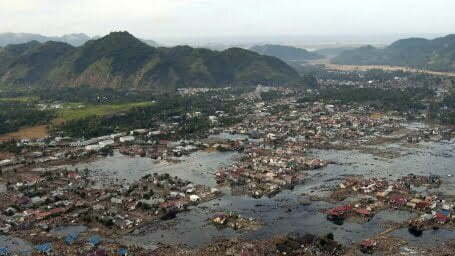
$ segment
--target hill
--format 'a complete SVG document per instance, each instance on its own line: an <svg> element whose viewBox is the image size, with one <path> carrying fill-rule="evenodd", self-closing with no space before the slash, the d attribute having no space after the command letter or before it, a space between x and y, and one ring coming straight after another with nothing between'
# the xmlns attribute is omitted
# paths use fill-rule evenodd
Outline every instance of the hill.
<svg viewBox="0 0 455 256"><path fill-rule="evenodd" d="M156 48L150 46L126 32L114 32L100 39L89 41L80 47L74 47L68 44L59 42L51 42L41 43L34 41L26 44L12 45L0 49L0 83L9 86L37 85L56 86L77 86L86 85L99 88L168 88L208 86L219 86L262 83L269 84L279 84L299 80L299 75L292 68L277 58L260 55L256 53L238 48L232 48L221 52L182 46L171 48Z"/></svg>
<svg viewBox="0 0 455 256"><path fill-rule="evenodd" d="M276 57L284 61L289 62L304 62L310 60L320 59L325 57L317 53L311 52L304 49L289 46L275 45L264 45L260 46L255 46L250 48L250 50L258 53L264 55Z"/></svg>
<svg viewBox="0 0 455 256"><path fill-rule="evenodd" d="M87 41L99 39L99 37L90 37L87 35L82 33L66 34L68 35L49 37L38 34L22 33L0 33L0 47L4 47L8 45L21 44L28 43L32 41L36 41L42 43L52 41L61 42L69 44L73 46L80 46L86 43ZM142 39L142 41L149 45L153 47L158 47L159 45L155 41Z"/></svg>
<svg viewBox="0 0 455 256"><path fill-rule="evenodd" d="M343 52L347 50L351 50L355 48L353 47L337 47L333 48L325 48L319 49L313 52L322 55L326 57L332 58L337 56Z"/></svg>
<svg viewBox="0 0 455 256"><path fill-rule="evenodd" d="M400 40L383 49L376 48L369 46L359 48L345 51L331 61L335 64L358 65L381 65L406 66L416 68L420 68L437 71L455 71L455 35L448 35L448 36L431 40L420 38L412 38Z"/></svg>
<svg viewBox="0 0 455 256"><path fill-rule="evenodd" d="M0 47L2 47L13 44L20 44L27 43L32 41L36 41L42 43L48 42L49 41L53 41L62 42L76 46L80 46L89 40L91 40L91 38L85 34L81 33L77 34L71 34L65 35L58 37L50 37L37 34L21 33L0 33Z"/></svg>

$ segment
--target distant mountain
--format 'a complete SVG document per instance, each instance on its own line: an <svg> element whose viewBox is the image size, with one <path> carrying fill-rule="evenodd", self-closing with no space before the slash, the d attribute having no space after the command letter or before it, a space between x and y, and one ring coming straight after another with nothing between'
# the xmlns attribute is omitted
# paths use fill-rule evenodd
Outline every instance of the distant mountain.
<svg viewBox="0 0 455 256"><path fill-rule="evenodd" d="M49 41L53 41L64 42L75 46L79 46L91 39L90 37L85 34L72 34L64 35L60 37L49 37L37 34L19 33L0 33L0 48L12 44L19 44L26 43L31 41L35 41L43 43Z"/></svg>
<svg viewBox="0 0 455 256"><path fill-rule="evenodd" d="M455 71L455 35L447 35L449 36L438 38L433 40L429 40L421 38L413 38L400 40L383 49L380 49L368 46L346 51L342 53L331 61L336 64L361 65L386 65L405 66L440 71Z"/></svg>
<svg viewBox="0 0 455 256"><path fill-rule="evenodd" d="M322 55L326 57L332 58L337 56L345 51L355 49L352 47L337 47L333 48L325 48L319 49L313 52Z"/></svg>
<svg viewBox="0 0 455 256"><path fill-rule="evenodd" d="M304 49L289 46L275 45L264 45L260 46L255 46L250 48L250 50L254 51L260 54L270 56L276 57L284 61L289 62L306 62L304 61L320 59L325 57L321 55L313 52L310 52Z"/></svg>
<svg viewBox="0 0 455 256"><path fill-rule="evenodd" d="M152 40L141 39L142 41L150 46L155 47L159 47L160 45L156 42Z"/></svg>
<svg viewBox="0 0 455 256"><path fill-rule="evenodd" d="M36 41L42 43L50 41L63 42L75 46L80 46L86 43L87 41L101 38L97 36L92 38L87 35L82 33L76 34L69 34L58 37L49 37L37 34L21 33L0 33L0 48L12 44L20 44L27 43L32 41ZM142 39L145 43L153 47L158 47L159 45L155 41Z"/></svg>
<svg viewBox="0 0 455 256"><path fill-rule="evenodd" d="M168 88L210 86L219 86L262 83L269 84L279 84L298 80L299 76L295 70L277 58L260 55L256 53L238 48L232 48L221 52L182 46L171 48L159 48L151 47L127 32L115 32L97 40L91 40L80 47L76 47L60 42L52 42L41 43L34 41L25 44L11 45L0 49L0 84L13 86L27 85L74 86L87 85L95 87L112 88Z"/></svg>

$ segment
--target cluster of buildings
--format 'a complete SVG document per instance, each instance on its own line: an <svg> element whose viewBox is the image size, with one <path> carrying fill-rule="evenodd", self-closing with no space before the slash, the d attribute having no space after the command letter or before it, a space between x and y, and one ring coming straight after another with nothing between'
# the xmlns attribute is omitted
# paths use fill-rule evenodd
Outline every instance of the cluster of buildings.
<svg viewBox="0 0 455 256"><path fill-rule="evenodd" d="M165 220L175 218L178 213L187 210L189 206L217 198L221 194L217 189L195 184L166 174L159 175L155 174L145 176L131 184L115 184L105 187L94 186L93 182L89 177L89 170L45 169L34 169L17 173L4 173L1 177L1 182L5 184L4 191L0 191L2 203L0 207L0 234L4 236L13 237L34 243L41 248L32 248L31 252L43 253L42 248L46 248L45 254L51 254L54 247L58 247L59 254L67 250L72 255L108 255L95 253L99 250L114 251L120 248L120 244L103 244L99 240L97 244L88 245L90 237L97 236L106 240L112 237L128 233L143 224L155 220ZM61 237L52 231L66 226L81 226L86 227L82 231L72 232ZM21 248L15 248L11 255L18 253ZM2 248L5 252L8 248Z"/></svg>

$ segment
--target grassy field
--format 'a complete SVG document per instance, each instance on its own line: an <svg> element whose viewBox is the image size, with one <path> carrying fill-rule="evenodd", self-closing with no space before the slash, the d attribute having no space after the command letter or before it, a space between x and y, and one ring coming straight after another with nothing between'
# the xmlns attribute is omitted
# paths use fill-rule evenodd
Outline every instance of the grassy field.
<svg viewBox="0 0 455 256"><path fill-rule="evenodd" d="M48 130L46 125L38 125L38 126L22 128L15 132L8 133L6 134L0 135L0 142L4 142L13 139L19 140L22 139L34 139L43 138L47 136L48 136Z"/></svg>
<svg viewBox="0 0 455 256"><path fill-rule="evenodd" d="M85 105L77 103L70 103L64 104L62 108L57 111L57 116L52 123L56 124L61 123L67 121L81 119L93 116L102 116L112 114L119 112L128 110L135 107L141 107L148 106L152 104L152 102L136 102L134 103L115 104L101 105Z"/></svg>
<svg viewBox="0 0 455 256"><path fill-rule="evenodd" d="M428 70L412 68L408 67L397 66L377 65L345 65L331 64L329 59L324 59L322 60L316 60L311 62L311 64L318 65L325 65L326 68L330 70L347 71L366 71L371 70L378 69L386 71L399 71L415 73L420 73L433 75L451 77L455 77L455 72L440 72Z"/></svg>
<svg viewBox="0 0 455 256"><path fill-rule="evenodd" d="M152 102L135 102L133 103L112 104L98 105L88 105L80 103L68 103L62 104L60 108L56 110L56 117L48 125L58 125L67 121L81 119L93 116L103 116L129 110L135 107L144 107L153 104ZM0 142L7 141L13 139L33 139L42 138L48 136L48 126L46 125L38 125L30 127L21 127L18 131L0 135ZM33 97L23 97L19 98L0 98L0 102L32 102L37 99Z"/></svg>
<svg viewBox="0 0 455 256"><path fill-rule="evenodd" d="M38 97L14 97L10 98L0 98L0 102L19 102L23 103L32 102L38 100Z"/></svg>

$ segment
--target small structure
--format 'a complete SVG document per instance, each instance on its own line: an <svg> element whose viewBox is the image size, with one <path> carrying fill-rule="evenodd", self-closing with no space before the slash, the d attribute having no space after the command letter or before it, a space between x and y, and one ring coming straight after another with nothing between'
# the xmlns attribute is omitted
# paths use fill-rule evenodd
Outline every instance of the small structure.
<svg viewBox="0 0 455 256"><path fill-rule="evenodd" d="M135 137L133 136L123 136L125 137L120 137L119 140L121 143L130 142L134 141L135 139Z"/></svg>

